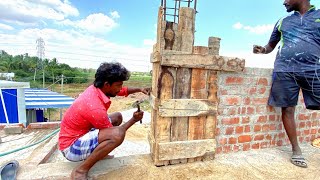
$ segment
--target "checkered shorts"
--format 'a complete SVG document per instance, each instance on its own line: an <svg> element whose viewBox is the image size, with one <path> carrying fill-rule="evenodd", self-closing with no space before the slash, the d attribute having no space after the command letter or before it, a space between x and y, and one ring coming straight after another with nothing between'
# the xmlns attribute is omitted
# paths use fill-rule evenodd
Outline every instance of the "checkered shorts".
<svg viewBox="0 0 320 180"><path fill-rule="evenodd" d="M98 135L99 131L98 129L94 129L94 130L88 132L88 133L81 137L72 144L72 145L65 149L61 151L65 158L69 160L70 161L82 161L86 159L94 150L98 145Z"/></svg>

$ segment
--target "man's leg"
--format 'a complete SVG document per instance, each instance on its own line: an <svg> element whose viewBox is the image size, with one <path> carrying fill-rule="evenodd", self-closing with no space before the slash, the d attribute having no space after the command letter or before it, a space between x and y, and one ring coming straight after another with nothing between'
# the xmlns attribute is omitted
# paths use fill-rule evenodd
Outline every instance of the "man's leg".
<svg viewBox="0 0 320 180"><path fill-rule="evenodd" d="M295 111L295 107L282 107L282 118L283 124L287 134L292 146L292 150L294 155L301 155L302 153L298 143L296 130L296 126L294 118Z"/></svg>
<svg viewBox="0 0 320 180"><path fill-rule="evenodd" d="M111 127L113 128L101 129L99 132L99 134L98 138L99 144L94 150L90 156L85 160L77 167L74 169L71 175L71 179L87 179L87 176L89 171L94 164L108 155L111 151L117 147L123 142L125 135L125 128L121 127Z"/></svg>

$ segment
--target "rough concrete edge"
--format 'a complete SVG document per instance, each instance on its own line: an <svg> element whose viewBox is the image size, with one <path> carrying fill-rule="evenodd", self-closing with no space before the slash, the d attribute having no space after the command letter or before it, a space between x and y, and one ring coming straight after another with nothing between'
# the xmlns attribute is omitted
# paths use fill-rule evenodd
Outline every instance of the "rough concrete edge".
<svg viewBox="0 0 320 180"><path fill-rule="evenodd" d="M24 169L24 171L19 175L18 179L30 179L34 180L39 179L68 179L74 167L80 164L80 162L61 162L59 163L48 163L40 164L31 170ZM116 169L130 165L136 164L146 159L146 157L150 158L151 162L151 158L149 154L145 155L137 155L128 157L128 156L111 159L107 159L97 162L89 172L89 178L95 178L100 176L105 175Z"/></svg>

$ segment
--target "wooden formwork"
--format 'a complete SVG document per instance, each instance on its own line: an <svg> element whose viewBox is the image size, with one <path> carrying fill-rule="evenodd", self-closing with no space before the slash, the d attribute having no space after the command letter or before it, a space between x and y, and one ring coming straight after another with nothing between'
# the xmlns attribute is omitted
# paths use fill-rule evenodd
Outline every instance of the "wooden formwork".
<svg viewBox="0 0 320 180"><path fill-rule="evenodd" d="M156 166L192 162L207 159L213 159L216 145L215 133L217 114L217 79L218 71L243 71L245 62L243 59L233 58L219 56L219 38L210 37L208 41L208 47L200 46L194 46L195 12L193 8L180 8L179 13L179 24L163 21L163 8L159 7L157 40L151 57L151 61L153 65L152 76L152 85L151 102L152 108L151 119L151 130L149 136L149 140L151 148L151 155Z"/></svg>

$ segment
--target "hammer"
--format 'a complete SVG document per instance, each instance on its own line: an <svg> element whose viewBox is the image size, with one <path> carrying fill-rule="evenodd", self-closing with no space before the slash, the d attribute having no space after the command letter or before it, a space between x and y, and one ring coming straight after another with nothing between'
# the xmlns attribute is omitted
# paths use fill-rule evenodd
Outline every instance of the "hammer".
<svg viewBox="0 0 320 180"><path fill-rule="evenodd" d="M139 100L135 101L132 105L134 108L138 108L138 110L136 111L140 112L140 104L144 102L143 100ZM142 124L142 120L140 120L140 124Z"/></svg>

